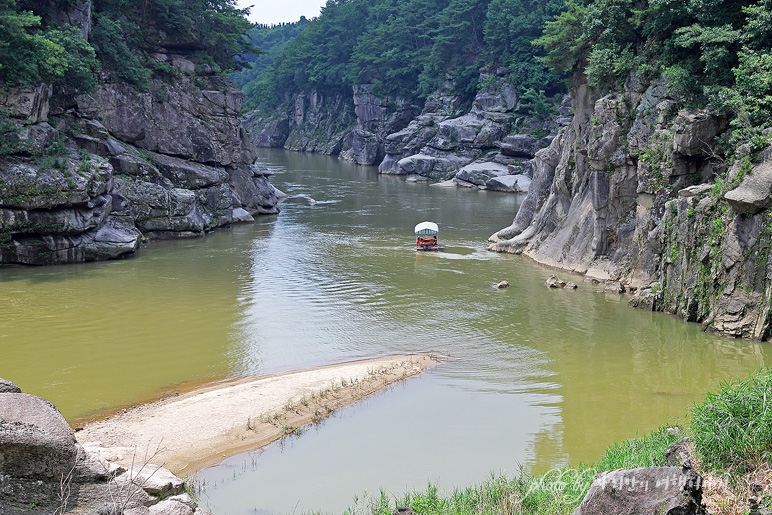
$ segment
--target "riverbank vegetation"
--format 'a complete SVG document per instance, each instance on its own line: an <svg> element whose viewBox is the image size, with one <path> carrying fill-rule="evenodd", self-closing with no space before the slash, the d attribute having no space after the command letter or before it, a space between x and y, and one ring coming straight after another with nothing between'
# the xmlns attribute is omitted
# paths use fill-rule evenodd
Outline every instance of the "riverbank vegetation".
<svg viewBox="0 0 772 515"><path fill-rule="evenodd" d="M396 507L408 507L417 515L483 514L488 513L520 515L525 514L542 515L571 514L584 498L596 474L601 471L652 466L666 466L666 452L669 446L685 438L693 458L692 465L704 478L703 499L710 513L718 515L739 515L755 509L772 507L772 387L772 368L765 368L745 378L721 384L717 393L710 393L700 402L695 402L682 431L664 426L645 436L634 438L612 445L597 462L535 475L522 470L513 477L494 477L479 485L445 494L430 484L425 490L392 498L383 491L378 498L361 498L348 510L349 514L391 515Z"/></svg>

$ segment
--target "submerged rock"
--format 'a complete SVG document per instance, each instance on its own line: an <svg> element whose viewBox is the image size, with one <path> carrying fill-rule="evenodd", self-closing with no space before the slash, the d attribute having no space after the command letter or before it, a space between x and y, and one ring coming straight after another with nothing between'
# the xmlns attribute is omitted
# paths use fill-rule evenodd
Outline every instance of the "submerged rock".
<svg viewBox="0 0 772 515"><path fill-rule="evenodd" d="M552 275L545 281L545 286L552 288L565 288L567 284L556 276Z"/></svg>

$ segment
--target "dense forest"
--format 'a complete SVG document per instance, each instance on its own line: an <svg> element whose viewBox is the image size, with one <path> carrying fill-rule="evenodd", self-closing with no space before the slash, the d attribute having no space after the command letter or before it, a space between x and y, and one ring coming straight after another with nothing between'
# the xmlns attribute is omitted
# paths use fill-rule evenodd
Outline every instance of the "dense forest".
<svg viewBox="0 0 772 515"><path fill-rule="evenodd" d="M550 94L563 89L561 80L566 74L551 72L536 60L544 51L530 43L542 34L544 23L561 12L564 0L505 0L328 0L319 17L307 23L297 36L284 46L272 63L243 86L250 106L275 106L283 100L285 92L313 90L329 94L349 94L353 84L371 83L376 94L398 96L420 102L450 78L455 93L468 98L474 94L481 67L506 67L511 79L522 90L544 91ZM263 48L264 40L255 38Z"/></svg>
<svg viewBox="0 0 772 515"><path fill-rule="evenodd" d="M759 129L772 123L772 1L675 0L545 0L329 0L319 17L301 25L258 30L252 37L262 45L271 31L282 36L280 50L253 70L238 76L250 107L278 106L286 93L313 90L329 94L350 94L352 84L371 83L376 94L398 96L419 103L449 79L456 94L468 98L475 93L481 68L504 70L527 99L543 93L556 94L577 70L585 72L590 85L606 92L618 87L633 73L643 83L664 79L687 106L710 106L729 115L733 126L720 143L724 153L759 134Z"/></svg>
<svg viewBox="0 0 772 515"><path fill-rule="evenodd" d="M242 69L230 75L236 85L244 90L247 99L254 98L256 89L264 88L263 81L268 80L265 72L281 54L288 43L294 39L305 27L308 21L305 17L301 17L300 21L296 22L270 26L259 24L253 27L246 33L254 48L261 50L245 53L241 57L247 65ZM255 108L254 102L246 107Z"/></svg>
<svg viewBox="0 0 772 515"><path fill-rule="evenodd" d="M112 71L117 77L141 87L154 75L170 71L148 56L160 48L176 49L191 54L196 62L209 64L215 72L228 73L240 69L245 63L240 56L252 48L243 34L252 26L246 19L247 11L236 8L234 0L94 0L92 7L92 25L89 41L85 41L77 29L56 19L56 14L72 8L74 3L69 0L0 0L0 85L25 86L45 82L68 87L75 91L88 91L96 85L96 73L100 70Z"/></svg>

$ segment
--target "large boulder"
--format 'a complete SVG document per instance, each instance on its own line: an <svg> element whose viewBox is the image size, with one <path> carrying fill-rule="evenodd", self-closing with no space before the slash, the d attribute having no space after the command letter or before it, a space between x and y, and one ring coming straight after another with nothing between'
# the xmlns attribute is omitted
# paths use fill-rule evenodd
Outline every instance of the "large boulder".
<svg viewBox="0 0 772 515"><path fill-rule="evenodd" d="M752 168L752 172L745 176L737 187L726 193L724 197L737 214L753 215L772 206L772 148L768 148L760 156L761 162Z"/></svg>
<svg viewBox="0 0 772 515"><path fill-rule="evenodd" d="M0 476L5 475L17 478L44 479L57 479L71 471L75 464L77 454L76 441L72 430L56 407L48 401L33 395L21 393L4 393L0 405Z"/></svg>
<svg viewBox="0 0 772 515"><path fill-rule="evenodd" d="M574 511L574 515L601 515L614 514L637 515L705 515L705 509L702 503L702 478L691 469L679 467L642 467L634 469L622 469L598 474L592 484L588 493L578 508Z"/></svg>
<svg viewBox="0 0 772 515"><path fill-rule="evenodd" d="M510 193L527 193L531 183L531 179L524 175L507 175L501 176L493 177L487 181L485 185L486 189L493 191L498 191Z"/></svg>
<svg viewBox="0 0 772 515"><path fill-rule="evenodd" d="M438 157L422 154L417 154L401 159L397 164L400 169L409 174L416 174L434 180L445 180L454 177L458 169L464 165L469 161L461 157L453 155L449 155L446 157Z"/></svg>
<svg viewBox="0 0 772 515"><path fill-rule="evenodd" d="M464 166L456 173L455 178L459 180L471 183L480 186L484 186L491 178L508 175L508 170L507 166L491 162L476 162Z"/></svg>
<svg viewBox="0 0 772 515"><path fill-rule="evenodd" d="M550 140L546 138L539 139L526 134L518 134L514 135L506 135L498 144L502 154L509 156L520 157L533 158L538 150L549 145Z"/></svg>
<svg viewBox="0 0 772 515"><path fill-rule="evenodd" d="M714 116L703 110L689 109L682 109L674 121L675 132L673 139L673 148L675 152L688 156L703 156L712 154L711 146L713 138L726 128L726 120L722 117Z"/></svg>
<svg viewBox="0 0 772 515"><path fill-rule="evenodd" d="M22 393L21 389L17 385L10 381L5 379L0 378L0 394L5 393Z"/></svg>

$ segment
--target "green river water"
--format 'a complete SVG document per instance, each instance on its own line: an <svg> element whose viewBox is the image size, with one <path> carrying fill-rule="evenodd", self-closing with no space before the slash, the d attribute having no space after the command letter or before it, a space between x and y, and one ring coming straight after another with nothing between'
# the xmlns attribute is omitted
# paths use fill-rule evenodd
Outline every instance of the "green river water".
<svg viewBox="0 0 772 515"><path fill-rule="evenodd" d="M565 272L557 275L579 282L579 291L549 290L543 283L552 272L521 257L486 252L486 237L510 223L523 196L433 187L377 174L377 170L321 156L263 149L260 160L276 172L270 181L289 195L279 214L193 240L152 242L135 257L121 261L57 267L0 269L0 376L16 382L25 392L51 399L72 424L202 383L398 353L432 351L448 358L439 367L346 409L298 438L232 459L199 473L195 482L207 484L203 502L217 515L273 512L342 511L356 495L375 494L382 488L396 495L432 483L445 490L481 481L493 474L513 474L521 464L534 471L597 459L608 444L683 418L691 402L724 380L772 362L772 346L711 336L674 317L627 308L624 296L607 295ZM444 252L415 253L412 226L425 219L438 222ZM504 279L513 285L506 291L491 286Z"/></svg>

